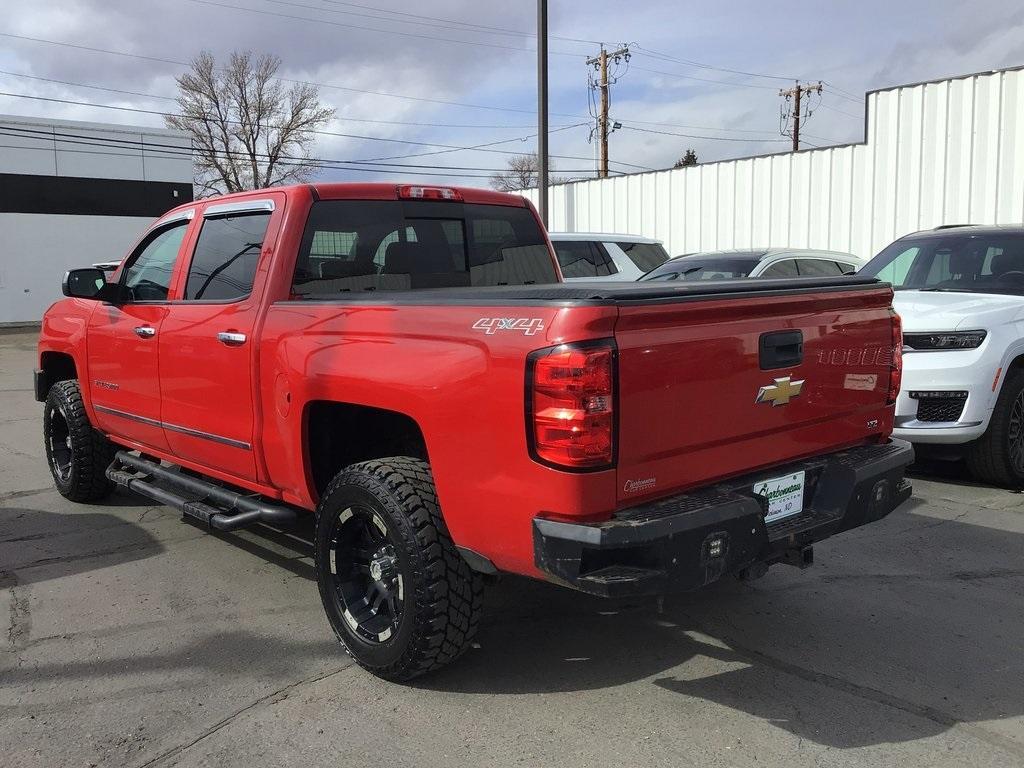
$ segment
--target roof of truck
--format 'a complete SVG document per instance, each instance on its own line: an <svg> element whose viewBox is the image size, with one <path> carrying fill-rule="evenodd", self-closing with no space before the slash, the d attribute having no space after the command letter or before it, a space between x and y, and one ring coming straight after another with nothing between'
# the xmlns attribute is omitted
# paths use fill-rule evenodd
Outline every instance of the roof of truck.
<svg viewBox="0 0 1024 768"><path fill-rule="evenodd" d="M275 192L283 192L289 195L312 193L315 199L332 200L398 200L400 188L442 189L455 191L466 203L526 207L530 204L523 196L472 187L384 182L337 182L287 185L213 196L185 203L172 210L182 209L201 203L217 203L239 201Z"/></svg>

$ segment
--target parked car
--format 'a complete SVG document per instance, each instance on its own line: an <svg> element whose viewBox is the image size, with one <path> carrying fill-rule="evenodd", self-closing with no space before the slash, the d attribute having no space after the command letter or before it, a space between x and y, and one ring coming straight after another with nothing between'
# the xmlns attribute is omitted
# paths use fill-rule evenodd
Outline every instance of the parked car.
<svg viewBox="0 0 1024 768"><path fill-rule="evenodd" d="M863 260L849 253L806 249L774 249L725 250L690 254L674 258L644 275L639 279L664 281L679 280L714 280L761 277L770 278L823 277L854 273L864 264Z"/></svg>
<svg viewBox="0 0 1024 768"><path fill-rule="evenodd" d="M1024 227L959 226L939 228L902 237L883 250L861 270L861 274L880 277L895 286L894 307L903 318L904 364L903 388L897 402L895 434L917 444L956 446L978 480L1014 488L1024 487Z"/></svg>
<svg viewBox="0 0 1024 768"><path fill-rule="evenodd" d="M634 281L670 258L661 241L654 239L629 235L590 233L549 233L565 281Z"/></svg>
<svg viewBox="0 0 1024 768"><path fill-rule="evenodd" d="M316 514L315 571L327 619L353 658L376 675L401 681L442 666L466 651L478 626L485 575L503 572L530 576L598 595L658 594L701 587L729 574L761 575L773 562L809 566L814 542L879 519L911 495L903 471L914 455L908 443L889 439L900 375L899 328L887 284L857 278L731 283L563 285L537 213L523 197L484 190L376 184L311 184L197 200L168 212L149 229L108 282L99 268L69 271L64 295L43 317L35 394L44 403L44 447L56 488L74 502L98 501L120 485L218 530L261 522L285 527L304 514ZM855 377L831 361L853 345L864 354Z"/></svg>

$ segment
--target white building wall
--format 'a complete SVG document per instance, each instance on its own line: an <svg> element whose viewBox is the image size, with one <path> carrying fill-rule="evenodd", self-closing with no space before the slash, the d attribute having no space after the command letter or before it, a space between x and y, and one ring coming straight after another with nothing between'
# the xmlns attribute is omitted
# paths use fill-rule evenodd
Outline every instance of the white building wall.
<svg viewBox="0 0 1024 768"><path fill-rule="evenodd" d="M895 238L914 231L952 223L1024 223L1024 69L1013 69L887 89L868 93L865 143L698 165L694 167L572 183L553 187L549 196L551 231L619 232L660 238L673 255L711 249L792 246L848 251L868 259ZM537 192L524 193L536 204Z"/></svg>
<svg viewBox="0 0 1024 768"><path fill-rule="evenodd" d="M112 190L130 199L140 187L134 182L175 185L180 197L167 196L165 210L191 198L192 167L190 138L180 132L156 128L136 128L71 121L0 117L0 182L9 186L6 196L0 190L0 326L39 322L46 308L61 296L61 279L68 269L121 258L159 212L153 209L150 215L119 216L115 194L103 215L87 213L94 198L112 192L109 180L123 181ZM28 213L25 209L59 198L69 182L60 179L98 180L95 192L80 183L76 191L56 206L58 210ZM44 199L21 205L26 196L17 190L33 186L31 177L47 179L54 184Z"/></svg>

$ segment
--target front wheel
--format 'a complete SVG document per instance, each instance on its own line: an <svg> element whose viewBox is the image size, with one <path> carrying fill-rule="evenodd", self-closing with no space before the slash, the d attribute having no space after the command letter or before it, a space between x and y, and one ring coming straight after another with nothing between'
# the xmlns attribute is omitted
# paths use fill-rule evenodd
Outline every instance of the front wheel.
<svg viewBox="0 0 1024 768"><path fill-rule="evenodd" d="M351 657L361 666L385 680L404 681L449 664L465 652L474 637L482 609L483 580L462 558L449 536L439 508L429 465L415 458L393 457L350 465L333 478L318 505L315 554L317 579L323 604L331 626Z"/></svg>
<svg viewBox="0 0 1024 768"><path fill-rule="evenodd" d="M44 410L44 441L47 458L56 488L64 497L77 502L88 502L101 500L112 492L114 486L106 477L105 472L115 453L115 446L95 429L88 420L78 382L73 379L54 384L49 391Z"/></svg>
<svg viewBox="0 0 1024 768"><path fill-rule="evenodd" d="M1005 381L996 402L988 428L983 436L968 446L966 457L969 469L977 480L1012 489L1024 489L1024 370L1011 372Z"/></svg>

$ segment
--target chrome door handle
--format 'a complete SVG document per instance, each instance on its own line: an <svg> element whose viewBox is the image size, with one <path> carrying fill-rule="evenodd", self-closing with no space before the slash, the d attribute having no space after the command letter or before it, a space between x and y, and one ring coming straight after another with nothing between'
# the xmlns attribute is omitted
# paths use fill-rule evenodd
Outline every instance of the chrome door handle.
<svg viewBox="0 0 1024 768"><path fill-rule="evenodd" d="M134 328L134 333L141 338L153 338L156 334L156 329L152 327L146 326L140 326Z"/></svg>
<svg viewBox="0 0 1024 768"><path fill-rule="evenodd" d="M247 338L245 334L237 332L220 332L216 335L218 340L228 346L236 346L244 344Z"/></svg>

